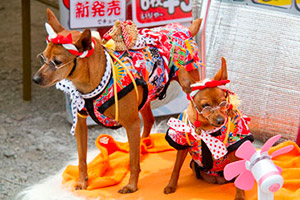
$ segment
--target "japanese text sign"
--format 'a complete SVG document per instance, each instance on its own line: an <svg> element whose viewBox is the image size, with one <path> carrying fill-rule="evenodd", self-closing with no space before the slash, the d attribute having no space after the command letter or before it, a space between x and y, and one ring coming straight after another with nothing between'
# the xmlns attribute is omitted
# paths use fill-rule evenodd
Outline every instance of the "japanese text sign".
<svg viewBox="0 0 300 200"><path fill-rule="evenodd" d="M165 24L173 22L188 22L192 21L192 0L132 0L133 12L133 20L137 25L139 27L145 27L156 26Z"/></svg>
<svg viewBox="0 0 300 200"><path fill-rule="evenodd" d="M122 21L126 20L126 0L70 0L70 28L74 29L78 28L99 27L112 26L116 20Z"/></svg>

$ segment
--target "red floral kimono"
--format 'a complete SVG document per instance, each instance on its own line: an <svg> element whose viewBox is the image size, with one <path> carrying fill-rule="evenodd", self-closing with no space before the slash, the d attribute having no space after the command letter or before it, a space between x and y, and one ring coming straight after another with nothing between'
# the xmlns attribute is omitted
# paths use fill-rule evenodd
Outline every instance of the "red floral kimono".
<svg viewBox="0 0 300 200"><path fill-rule="evenodd" d="M143 29L139 30L139 38L135 46L136 50L131 50L119 52L118 51L114 52L115 56L128 68L135 79L137 85L144 85L144 92L143 101L139 108L140 110L145 103L157 98L162 99L164 98L166 90L170 81L173 77L177 76L179 67L185 67L188 71L199 68L201 65L198 55L198 49L196 44L192 39L189 29L179 24L175 23L162 27L151 29ZM118 122L103 115L104 111L110 106L114 104L113 78L111 76L109 83L101 93L94 97L89 99L85 99L85 109L95 122L111 128L117 128L121 126ZM118 61L113 60L117 73L117 83L118 99L120 99L129 92L134 89L133 84L129 76Z"/></svg>

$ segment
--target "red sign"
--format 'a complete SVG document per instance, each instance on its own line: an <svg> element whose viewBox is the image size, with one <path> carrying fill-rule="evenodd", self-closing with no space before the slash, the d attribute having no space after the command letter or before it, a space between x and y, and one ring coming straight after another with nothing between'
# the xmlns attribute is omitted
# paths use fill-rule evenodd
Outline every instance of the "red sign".
<svg viewBox="0 0 300 200"><path fill-rule="evenodd" d="M138 27L143 27L156 26L165 24L173 22L188 22L192 21L192 0L132 0L133 14L133 21L136 23Z"/></svg>

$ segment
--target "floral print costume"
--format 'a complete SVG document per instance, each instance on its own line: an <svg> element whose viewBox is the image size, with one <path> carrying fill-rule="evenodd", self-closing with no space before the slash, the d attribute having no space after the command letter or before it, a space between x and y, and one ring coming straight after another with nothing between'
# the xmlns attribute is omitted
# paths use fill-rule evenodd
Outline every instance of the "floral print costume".
<svg viewBox="0 0 300 200"><path fill-rule="evenodd" d="M143 29L139 30L139 38L134 49L136 50L120 51L115 51L114 54L129 70L135 80L137 85L144 85L143 103L138 107L141 109L145 103L146 103L157 98L162 99L164 98L166 90L170 81L173 77L177 76L179 67L185 67L189 71L199 68L201 65L198 55L198 49L196 44L192 39L189 29L177 23L173 23L162 27L150 29ZM109 107L114 104L113 79L111 76L109 83L103 91L95 97L89 99L85 99L85 109L96 123L112 128L117 128L121 126L118 122L103 115L104 111ZM118 98L118 100L134 89L133 84L129 76L118 61L114 59L113 62L116 69Z"/></svg>

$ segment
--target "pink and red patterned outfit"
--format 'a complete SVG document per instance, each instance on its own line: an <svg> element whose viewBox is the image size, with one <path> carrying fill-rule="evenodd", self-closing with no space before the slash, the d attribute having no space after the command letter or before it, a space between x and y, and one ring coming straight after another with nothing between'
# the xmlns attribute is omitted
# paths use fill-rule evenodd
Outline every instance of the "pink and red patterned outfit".
<svg viewBox="0 0 300 200"><path fill-rule="evenodd" d="M192 157L192 162L196 163L196 174L198 178L200 178L199 171L200 169L210 175L217 176L223 176L223 169L229 162L227 154L237 149L241 144L247 140L253 141L254 139L249 130L247 123L247 118L240 117L237 112L233 111L229 113L235 113L228 116L227 120L223 126L208 134L219 140L225 144L227 151L226 155L218 159L214 159L211 153L206 144L203 140L196 140L192 134L183 132L176 130L171 127L167 130L166 139L171 146L178 150L188 149L188 151ZM185 111L179 115L178 119L192 127L187 119L188 117ZM230 130L228 139L225 141L228 125L229 119L230 117Z"/></svg>

